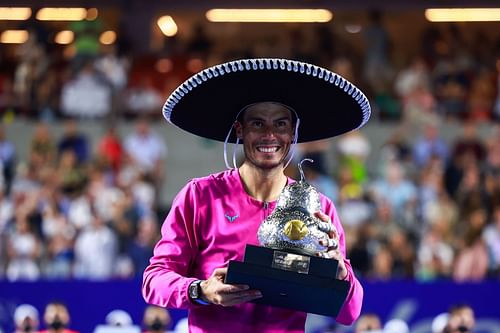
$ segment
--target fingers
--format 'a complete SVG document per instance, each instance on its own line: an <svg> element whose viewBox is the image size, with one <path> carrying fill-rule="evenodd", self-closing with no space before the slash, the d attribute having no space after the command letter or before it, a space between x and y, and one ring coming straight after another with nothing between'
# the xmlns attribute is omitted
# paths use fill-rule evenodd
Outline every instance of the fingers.
<svg viewBox="0 0 500 333"><path fill-rule="evenodd" d="M322 245L326 246L328 249L337 250L339 245L337 240L333 238L329 238L326 240L321 241Z"/></svg>
<svg viewBox="0 0 500 333"><path fill-rule="evenodd" d="M216 268L213 272L210 278L203 283L202 284L203 293L210 303L225 306L231 306L247 302L262 297L261 291L251 290L248 285L238 284L236 285L224 283L224 279L227 273L227 268Z"/></svg>
<svg viewBox="0 0 500 333"><path fill-rule="evenodd" d="M221 293L217 294L213 303L216 304L227 307L228 306L232 306L244 303L249 302L255 299L261 298L262 296L261 292L256 290L249 290L245 291L241 291L232 293Z"/></svg>
<svg viewBox="0 0 500 333"><path fill-rule="evenodd" d="M322 212L318 211L314 213L314 215L323 222L318 224L318 228L330 236L332 236L332 233L335 238L338 238L338 234L337 230L332 222L330 217Z"/></svg>

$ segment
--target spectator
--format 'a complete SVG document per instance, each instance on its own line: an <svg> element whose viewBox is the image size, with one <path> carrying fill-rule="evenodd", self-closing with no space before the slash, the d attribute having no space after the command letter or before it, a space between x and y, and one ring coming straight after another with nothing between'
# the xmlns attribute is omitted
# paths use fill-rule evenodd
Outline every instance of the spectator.
<svg viewBox="0 0 500 333"><path fill-rule="evenodd" d="M147 306L144 312L143 321L144 330L143 333L164 333L168 331L172 325L172 320L169 313L167 309L160 307L151 305Z"/></svg>
<svg viewBox="0 0 500 333"><path fill-rule="evenodd" d="M473 332L475 325L475 316L474 311L469 305L465 304L459 304L452 306L448 313L448 320L443 332L446 333L469 332Z"/></svg>
<svg viewBox="0 0 500 333"><path fill-rule="evenodd" d="M414 160L416 166L421 168L427 165L427 164L431 159L433 157L438 157L440 160L447 161L448 155L448 146L446 142L439 136L439 129L437 124L431 122L424 125L423 131L423 135L418 138L415 143L413 152Z"/></svg>
<svg viewBox="0 0 500 333"><path fill-rule="evenodd" d="M26 280L37 280L40 276L40 269L38 261L40 259L41 251L41 244L39 239L33 231L28 221L27 211L19 209L16 213L15 228L12 233L7 235L7 248L8 262L6 270L6 276L9 281Z"/></svg>
<svg viewBox="0 0 500 333"><path fill-rule="evenodd" d="M135 132L128 135L125 139L125 149L126 153L131 159L132 163L136 165L144 173L148 173L158 190L164 180L165 168L165 161L167 154L167 147L162 138L152 131L148 120L142 118L137 120L135 127Z"/></svg>
<svg viewBox="0 0 500 333"><path fill-rule="evenodd" d="M74 32L75 36L74 40L75 54L74 58L72 60L72 66L75 71L79 70L86 63L93 62L99 54L100 48L99 38L102 28L102 22L96 18L90 18L83 20L74 22L70 24L70 29Z"/></svg>
<svg viewBox="0 0 500 333"><path fill-rule="evenodd" d="M132 87L127 90L125 94L125 103L126 115L134 120L138 117L148 117L157 114L157 110L160 110L164 101L161 95L154 85L151 77L147 76L143 76L136 87Z"/></svg>
<svg viewBox="0 0 500 333"><path fill-rule="evenodd" d="M133 324L133 321L130 315L127 311L119 309L115 309L110 312L106 315L105 322L107 323L103 324L97 325L93 332L94 333L140 333L140 327Z"/></svg>
<svg viewBox="0 0 500 333"><path fill-rule="evenodd" d="M146 215L140 219L137 229L137 232L127 249L127 253L134 263L135 271L136 276L142 276L143 273L149 262L149 259L152 255L154 246L158 239L159 230L157 221L152 216Z"/></svg>
<svg viewBox="0 0 500 333"><path fill-rule="evenodd" d="M355 324L354 332L356 333L377 332L381 332L382 326L381 320L380 319L378 315L374 313L366 313L361 315L358 319Z"/></svg>
<svg viewBox="0 0 500 333"><path fill-rule="evenodd" d="M12 142L8 139L4 128L0 125L0 182L2 182L5 188L6 193L10 193L10 188L14 178L14 174L16 159L16 148Z"/></svg>
<svg viewBox="0 0 500 333"><path fill-rule="evenodd" d="M109 126L104 136L102 136L97 144L97 152L96 150L97 159L103 162L105 166L110 168L114 175L117 175L121 167L123 160L123 153L124 153L122 145L121 140L117 132L117 129L113 126Z"/></svg>
<svg viewBox="0 0 500 333"><path fill-rule="evenodd" d="M14 333L33 333L38 332L39 320L39 314L37 309L33 306L29 304L21 304L16 307L14 314L14 321L16 329Z"/></svg>
<svg viewBox="0 0 500 333"><path fill-rule="evenodd" d="M489 255L488 250L483 240L482 235L486 220L485 209L480 207L469 213L469 215L465 232L463 247L459 248L453 270L453 279L460 282L465 281L480 281L486 278L488 272L489 262Z"/></svg>
<svg viewBox="0 0 500 333"><path fill-rule="evenodd" d="M403 320L399 319L395 318L397 319L392 319L388 321L384 324L383 333L408 333L411 331L410 330L407 323Z"/></svg>
<svg viewBox="0 0 500 333"><path fill-rule="evenodd" d="M125 311L120 309L115 309L117 310L113 310L107 314L105 320L107 325L114 326L122 327L131 326L133 325L133 321L129 313Z"/></svg>
<svg viewBox="0 0 500 333"><path fill-rule="evenodd" d="M76 238L75 243L75 268L74 266L75 277L82 279L98 280L109 279L113 276L115 267L114 264L117 257L118 248L118 244L115 232L105 224L103 220L94 214L92 217L92 223L84 228Z"/></svg>
<svg viewBox="0 0 500 333"><path fill-rule="evenodd" d="M46 305L43 318L46 328L38 333L80 333L78 332L67 328L70 323L71 318L68 309L65 304L58 301L52 301Z"/></svg>
<svg viewBox="0 0 500 333"><path fill-rule="evenodd" d="M54 163L56 155L56 146L47 124L42 122L38 122L36 126L33 134L31 139L29 151L29 161L35 165L40 168L47 165L51 165Z"/></svg>
<svg viewBox="0 0 500 333"><path fill-rule="evenodd" d="M445 313L441 313L434 317L434 318L431 325L431 333L444 333L444 330L446 326L448 319L448 313L444 312Z"/></svg>
<svg viewBox="0 0 500 333"><path fill-rule="evenodd" d="M383 13L377 10L373 10L368 13L369 22L364 32L365 47L364 72L364 77L370 85L373 90L381 84L383 85L392 78L392 71L390 63L390 52L391 44L390 37L386 29L383 25Z"/></svg>
<svg viewBox="0 0 500 333"><path fill-rule="evenodd" d="M90 156L91 151L89 149L89 145L87 137L79 131L78 127L78 123L73 119L67 119L64 123L63 135L58 142L57 152L60 156L65 150L71 150L75 153L78 163L82 164L88 161Z"/></svg>
<svg viewBox="0 0 500 333"><path fill-rule="evenodd" d="M491 275L495 277L500 277L500 205L497 205L493 211L491 222L486 227L484 231L482 236L487 248L490 255L490 262L489 266Z"/></svg>
<svg viewBox="0 0 500 333"><path fill-rule="evenodd" d="M397 222L403 225L406 223L407 214L413 212L417 201L417 188L405 175L405 171L399 161L391 161L388 164L383 178L376 179L371 186L371 192L376 203L380 204L381 201L385 201L389 204ZM415 219L410 218L410 222Z"/></svg>
<svg viewBox="0 0 500 333"><path fill-rule="evenodd" d="M370 142L368 140L361 132L357 131L348 133L338 139L337 146L340 157L339 155L340 164L344 166L344 165L351 169L352 176L354 181L361 184L365 182L367 178L366 160L371 150Z"/></svg>
<svg viewBox="0 0 500 333"><path fill-rule="evenodd" d="M452 141L451 158L454 159L462 159L464 155L470 155L479 163L484 162L486 155L486 148L483 142L479 137L477 131L477 122L470 120L463 122L462 129L462 135L456 139Z"/></svg>
<svg viewBox="0 0 500 333"><path fill-rule="evenodd" d="M82 70L77 74L75 78L65 83L62 88L61 95L61 110L62 114L68 117L89 118L101 118L110 113L112 106L112 92L111 88L97 73L92 62L88 62L84 66Z"/></svg>

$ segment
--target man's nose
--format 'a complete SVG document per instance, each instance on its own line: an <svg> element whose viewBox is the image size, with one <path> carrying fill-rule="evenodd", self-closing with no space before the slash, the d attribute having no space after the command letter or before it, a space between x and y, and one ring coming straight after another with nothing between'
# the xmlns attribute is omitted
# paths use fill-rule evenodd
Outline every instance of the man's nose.
<svg viewBox="0 0 500 333"><path fill-rule="evenodd" d="M275 135L275 130L273 126L265 126L264 129L264 133L265 137L274 137Z"/></svg>

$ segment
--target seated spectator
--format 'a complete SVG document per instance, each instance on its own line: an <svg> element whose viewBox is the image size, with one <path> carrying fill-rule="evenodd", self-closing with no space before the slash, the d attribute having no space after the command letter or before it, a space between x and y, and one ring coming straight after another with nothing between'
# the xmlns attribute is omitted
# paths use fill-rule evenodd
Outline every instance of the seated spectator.
<svg viewBox="0 0 500 333"><path fill-rule="evenodd" d="M82 69L73 80L67 82L63 85L61 95L61 110L62 114L69 117L88 118L102 117L106 115L111 111L112 105L112 91L110 86L99 77L95 70L93 62L87 62Z"/></svg>
<svg viewBox="0 0 500 333"><path fill-rule="evenodd" d="M131 326L133 325L133 321L129 313L125 311L120 309L115 309L117 310L113 310L107 314L105 320L107 325L114 326L121 326L119 327Z"/></svg>
<svg viewBox="0 0 500 333"><path fill-rule="evenodd" d="M388 321L384 324L383 333L409 333L410 331L408 325L405 321L395 318L397 319L392 319Z"/></svg>
<svg viewBox="0 0 500 333"><path fill-rule="evenodd" d="M378 315L374 313L365 313L360 316L357 320L355 324L354 332L356 333L360 333L373 332L373 333L378 332L380 333L382 328L382 324L380 319Z"/></svg>
<svg viewBox="0 0 500 333"><path fill-rule="evenodd" d="M33 232L28 220L27 213L21 210L16 213L15 228L12 233L7 234L7 248L8 262L6 272L7 279L11 281L24 280L37 280L40 276L40 269L38 261L40 258L42 249L40 240L37 235Z"/></svg>
<svg viewBox="0 0 500 333"><path fill-rule="evenodd" d="M16 329L14 333L33 333L38 332L39 320L39 314L37 309L33 306L29 304L22 304L17 306L14 313L14 321Z"/></svg>
<svg viewBox="0 0 500 333"><path fill-rule="evenodd" d="M383 201L387 202L391 207L391 209L397 222L404 225L408 214L414 212L414 208L417 202L417 187L406 176L402 166L399 161L394 160L388 163L383 177L375 180L371 186L371 193L375 202L378 204Z"/></svg>
<svg viewBox="0 0 500 333"><path fill-rule="evenodd" d="M457 254L453 270L453 279L460 282L467 281L480 281L486 278L489 266L489 254L486 245L483 240L482 235L486 221L486 216L484 208L478 207L470 213L466 221L465 232L463 236L463 247L460 247L459 251Z"/></svg>
<svg viewBox="0 0 500 333"><path fill-rule="evenodd" d="M46 305L43 318L46 329L39 332L40 333L80 333L78 332L67 328L70 323L70 314L66 305L58 301L52 301Z"/></svg>
<svg viewBox="0 0 500 333"><path fill-rule="evenodd" d="M3 126L0 126L0 176L3 183L5 187L6 193L10 193L10 189L15 176L16 154L16 147L12 141L7 137L7 134Z"/></svg>
<svg viewBox="0 0 500 333"><path fill-rule="evenodd" d="M119 171L121 167L123 160L123 156L124 150L119 136L115 127L111 126L107 130L103 137L102 136L97 145L96 156L98 160L102 161L104 165L110 169L116 175Z"/></svg>
<svg viewBox="0 0 500 333"><path fill-rule="evenodd" d="M167 309L160 307L151 305L147 306L144 312L143 321L144 330L143 333L165 333L171 328L172 322L170 315Z"/></svg>
<svg viewBox="0 0 500 333"><path fill-rule="evenodd" d="M414 146L413 153L413 159L417 167L425 167L432 157L437 156L441 160L446 162L448 157L448 146L444 139L439 136L439 128L437 123L430 122L425 124L421 135L417 139Z"/></svg>
<svg viewBox="0 0 500 333"><path fill-rule="evenodd" d="M49 128L46 123L40 122L36 126L33 134L31 138L30 146L29 157L30 162L40 167L53 164L56 154L56 146Z"/></svg>
<svg viewBox="0 0 500 333"><path fill-rule="evenodd" d="M465 304L459 304L452 306L448 313L448 320L443 332L446 333L472 332L473 332L475 325L475 316L474 311L469 305Z"/></svg>
<svg viewBox="0 0 500 333"><path fill-rule="evenodd" d="M433 318L431 326L431 333L444 333L444 330L446 326L448 319L448 314L449 313L445 312L439 314Z"/></svg>
<svg viewBox="0 0 500 333"><path fill-rule="evenodd" d="M74 273L76 278L95 280L109 279L113 276L115 267L114 265L117 257L118 247L118 242L115 232L99 217L94 212L92 218L92 223L84 228L78 235L75 242L75 264Z"/></svg>
<svg viewBox="0 0 500 333"><path fill-rule="evenodd" d="M486 227L484 231L482 236L490 254L490 262L489 266L491 275L496 276L496 277L500 276L500 204L494 208L491 221Z"/></svg>
<svg viewBox="0 0 500 333"><path fill-rule="evenodd" d="M78 123L73 119L69 119L64 122L63 127L63 134L59 141L58 140L57 152L60 156L65 150L70 150L74 152L77 158L78 163L82 164L88 161L90 156L91 152L89 148L89 143L87 138L84 134L79 131L78 127Z"/></svg>
<svg viewBox="0 0 500 333"><path fill-rule="evenodd" d="M154 86L151 77L147 76L143 76L137 86L131 88L126 91L125 103L126 115L131 118L143 117L146 116L157 115L158 110L160 110L164 102L164 98L163 97Z"/></svg>

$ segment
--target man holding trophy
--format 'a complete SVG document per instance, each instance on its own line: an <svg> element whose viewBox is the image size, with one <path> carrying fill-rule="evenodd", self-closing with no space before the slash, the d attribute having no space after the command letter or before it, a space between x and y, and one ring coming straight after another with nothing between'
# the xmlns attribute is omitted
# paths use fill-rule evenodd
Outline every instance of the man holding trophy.
<svg viewBox="0 0 500 333"><path fill-rule="evenodd" d="M162 236L144 273L142 292L146 302L164 307L189 309L188 319L190 332L303 332L307 313L326 314L335 317L338 323L351 325L361 313L363 290L346 258L344 233L334 205L330 199L319 193L304 180L294 181L285 175L284 170L292 159L296 143L328 138L362 127L368 120L371 112L368 100L358 88L340 76L323 68L292 60L266 58L237 60L203 70L180 85L166 101L163 112L168 121L184 130L199 136L224 142L224 156L228 170L192 180L178 193L162 226ZM244 159L241 165L236 165L236 148L232 155L232 168L228 162L228 143L243 144Z"/></svg>

